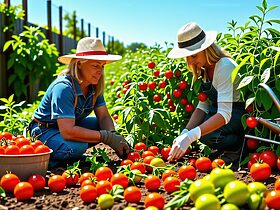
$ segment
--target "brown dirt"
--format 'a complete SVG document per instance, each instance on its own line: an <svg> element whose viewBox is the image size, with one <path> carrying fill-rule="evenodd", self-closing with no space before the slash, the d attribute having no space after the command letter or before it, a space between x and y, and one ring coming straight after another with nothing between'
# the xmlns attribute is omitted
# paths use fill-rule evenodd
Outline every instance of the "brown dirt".
<svg viewBox="0 0 280 210"><path fill-rule="evenodd" d="M35 192L34 196L30 200L23 202L17 202L17 201L12 194L8 194L7 197L0 200L0 210L3 209L48 209L46 210L55 209L70 209L74 210L83 209L100 209L95 201L95 203L86 204L80 199L79 194L80 187L78 184L76 187L68 188L64 189L64 191L59 193L52 193L46 186L43 191ZM116 202L112 208L114 210L118 210L123 209L127 206L135 207L138 209L144 209L144 199L148 192L145 188L142 181L137 185L141 190L143 195L141 201L137 204L129 204L123 200ZM109 166L115 173L117 168L116 167L120 165L120 160L115 154L112 149L108 147L107 151L109 156L112 161L109 164ZM243 169L235 174L238 180L242 180L246 183L252 182L253 180L248 173L248 169ZM270 191L274 188L274 183L277 176L277 172L273 172L270 179L269 178L265 183ZM165 192L162 186L160 187L159 193L163 194L167 203L173 196ZM47 178L52 174L62 174L63 170L62 167L54 170L47 172ZM89 170L90 164L87 162L81 165L82 172L87 172L91 170ZM186 210L191 209L191 205L180 208ZM206 174L198 173L198 177L202 177ZM98 147L107 147L102 144L99 144Z"/></svg>

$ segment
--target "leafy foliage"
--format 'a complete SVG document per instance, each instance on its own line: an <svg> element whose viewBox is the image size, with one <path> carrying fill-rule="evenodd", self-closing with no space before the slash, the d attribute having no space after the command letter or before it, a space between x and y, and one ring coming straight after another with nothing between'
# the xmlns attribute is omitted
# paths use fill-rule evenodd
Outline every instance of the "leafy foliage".
<svg viewBox="0 0 280 210"><path fill-rule="evenodd" d="M13 32L15 28L16 24L15 25L16 19L23 19L24 15L24 10L22 10L22 6L21 5L11 6L8 8L6 4L2 2L0 4L0 13L4 14L5 16L9 17L8 20L8 24L3 26L2 30L4 31L2 32L6 32L8 31Z"/></svg>

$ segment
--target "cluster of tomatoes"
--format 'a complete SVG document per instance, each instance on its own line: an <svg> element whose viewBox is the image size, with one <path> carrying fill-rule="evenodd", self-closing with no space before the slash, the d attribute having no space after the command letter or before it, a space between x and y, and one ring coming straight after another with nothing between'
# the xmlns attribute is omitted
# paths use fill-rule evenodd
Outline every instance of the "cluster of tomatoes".
<svg viewBox="0 0 280 210"><path fill-rule="evenodd" d="M1 133L0 134L0 155L19 155L36 154L45 153L50 152L50 151L49 147L45 145L39 140L28 137L26 138L22 135L13 136L11 133L7 132L3 132Z"/></svg>

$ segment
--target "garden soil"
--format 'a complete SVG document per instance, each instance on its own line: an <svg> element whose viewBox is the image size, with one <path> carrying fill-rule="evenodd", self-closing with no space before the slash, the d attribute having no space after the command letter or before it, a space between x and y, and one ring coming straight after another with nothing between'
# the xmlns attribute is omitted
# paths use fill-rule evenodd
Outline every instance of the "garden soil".
<svg viewBox="0 0 280 210"><path fill-rule="evenodd" d="M0 199L0 210L17 209L22 209L26 210L33 209L42 209L46 210L57 209L69 209L73 210L88 209L100 209L97 204L97 202L88 204L83 203L79 196L80 185L75 186L77 187L67 188L63 190L65 191L58 193L53 193L46 186L43 191L35 192L34 196L30 200L23 202L17 202L13 195L9 194L4 198ZM142 181L137 185L141 190L143 195L141 201L137 204L130 204L123 200L117 201L112 208L114 210L119 210L123 209L127 206L131 206L137 209L145 209L144 204L144 199L148 192L145 187ZM103 144L100 144L96 147L106 148L111 161L108 165L115 173L121 161L116 155L112 149ZM243 169L239 171L236 171L235 174L238 180L242 180L246 183L252 182L253 180L248 173L248 169ZM265 183L270 191L273 189L275 180L276 180L277 172L273 172L272 176ZM158 192L163 194L166 202L167 202L173 198L173 196L165 192L162 185ZM62 174L64 169L60 167L48 172L46 176L48 178L52 174ZM90 164L88 161L80 165L82 172L89 172ZM190 204L189 206L185 205L180 209L191 209ZM202 177L206 175L198 172L198 177ZM90 153L90 150L86 152Z"/></svg>

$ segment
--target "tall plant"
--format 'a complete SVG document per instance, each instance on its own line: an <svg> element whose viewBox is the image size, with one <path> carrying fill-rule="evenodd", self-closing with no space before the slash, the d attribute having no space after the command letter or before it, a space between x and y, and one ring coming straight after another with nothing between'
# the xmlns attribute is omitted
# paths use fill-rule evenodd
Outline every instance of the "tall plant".
<svg viewBox="0 0 280 210"><path fill-rule="evenodd" d="M26 96L30 96L30 92L34 90L35 83L37 82L40 90L45 89L53 79L53 75L56 71L58 65L57 62L58 53L57 49L54 44L50 44L48 40L41 30L40 32L39 27L29 27L25 26L24 29L25 29L21 34L17 35L13 35L11 40L10 40L5 43L3 51L6 51L11 45L12 49L12 52L8 61L8 69L13 70L13 74L9 77L8 84L13 87L16 97Z"/></svg>

